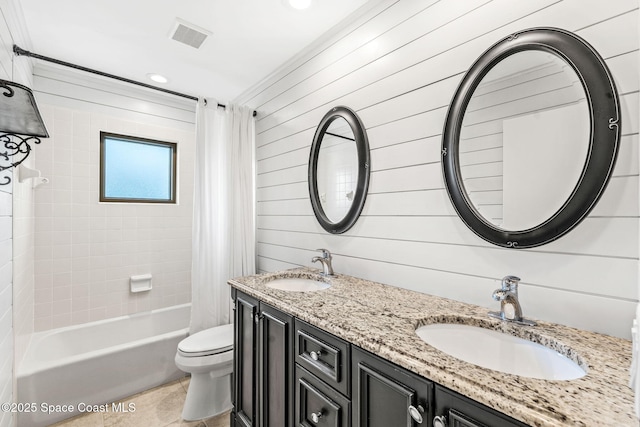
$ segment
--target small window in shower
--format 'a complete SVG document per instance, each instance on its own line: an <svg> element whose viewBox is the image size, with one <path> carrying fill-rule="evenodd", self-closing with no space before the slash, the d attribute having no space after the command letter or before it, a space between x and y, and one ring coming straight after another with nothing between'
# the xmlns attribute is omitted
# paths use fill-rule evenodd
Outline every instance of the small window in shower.
<svg viewBox="0 0 640 427"><path fill-rule="evenodd" d="M100 167L100 202L165 203L176 203L176 170L177 144L136 137L101 132Z"/></svg>

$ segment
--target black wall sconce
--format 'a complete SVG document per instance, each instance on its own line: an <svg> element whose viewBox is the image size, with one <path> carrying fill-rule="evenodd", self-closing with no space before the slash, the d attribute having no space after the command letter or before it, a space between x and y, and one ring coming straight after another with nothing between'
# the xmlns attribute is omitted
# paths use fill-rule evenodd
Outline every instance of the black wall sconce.
<svg viewBox="0 0 640 427"><path fill-rule="evenodd" d="M40 144L40 138L48 138L49 136L42 118L36 104L32 91L27 87L10 81L0 80L0 137L0 172L18 166L28 157L31 151L31 144ZM6 175L0 185L6 185L11 182L11 178Z"/></svg>

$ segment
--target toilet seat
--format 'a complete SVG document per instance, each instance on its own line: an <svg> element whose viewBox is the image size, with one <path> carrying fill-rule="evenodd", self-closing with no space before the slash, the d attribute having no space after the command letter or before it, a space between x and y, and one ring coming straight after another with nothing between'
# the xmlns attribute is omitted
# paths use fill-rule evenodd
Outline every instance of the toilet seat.
<svg viewBox="0 0 640 427"><path fill-rule="evenodd" d="M196 333L182 340L178 345L178 353L184 357L200 357L213 355L233 351L233 324L228 324L207 329Z"/></svg>

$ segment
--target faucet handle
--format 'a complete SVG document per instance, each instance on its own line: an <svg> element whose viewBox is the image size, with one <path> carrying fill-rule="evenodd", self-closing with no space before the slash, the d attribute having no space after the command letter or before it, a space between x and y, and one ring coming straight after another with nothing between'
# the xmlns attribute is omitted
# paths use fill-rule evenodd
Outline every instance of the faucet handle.
<svg viewBox="0 0 640 427"><path fill-rule="evenodd" d="M328 249L324 249L320 248L322 249L316 249L316 251L322 252L322 257L325 259L331 259L332 257L330 251L326 250Z"/></svg>
<svg viewBox="0 0 640 427"><path fill-rule="evenodd" d="M502 290L507 290L516 291L520 280L521 280L518 276L508 275L502 278Z"/></svg>
<svg viewBox="0 0 640 427"><path fill-rule="evenodd" d="M498 289L493 292L492 297L495 301L501 301L505 299L507 295L508 290L502 289Z"/></svg>

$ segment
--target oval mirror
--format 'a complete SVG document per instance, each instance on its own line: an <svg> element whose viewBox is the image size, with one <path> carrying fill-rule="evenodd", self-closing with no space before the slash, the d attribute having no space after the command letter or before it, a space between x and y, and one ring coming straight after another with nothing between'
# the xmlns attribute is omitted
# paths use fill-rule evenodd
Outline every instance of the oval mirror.
<svg viewBox="0 0 640 427"><path fill-rule="evenodd" d="M355 112L343 105L331 109L322 119L316 130L311 148L308 174L309 192L314 213L321 226L330 233L343 233L355 224L363 208L368 188L370 155L368 141L364 127Z"/></svg>
<svg viewBox="0 0 640 427"><path fill-rule="evenodd" d="M485 240L504 247L523 248L538 246L556 239L575 227L592 209L606 186L615 162L620 135L619 104L615 87L605 63L593 48L574 34L559 29L537 28L513 34L491 47L473 65L463 79L451 103L444 129L442 150L443 170L447 191L457 212L468 227Z"/></svg>

